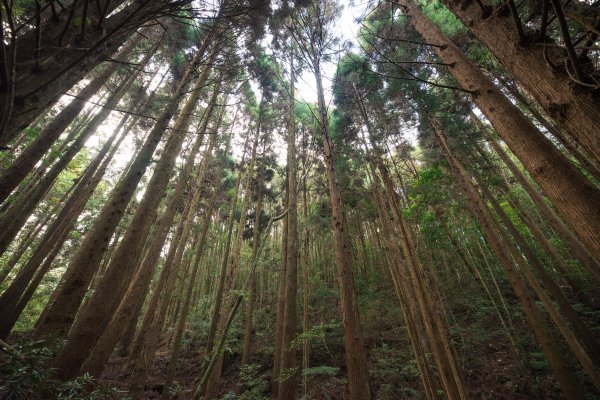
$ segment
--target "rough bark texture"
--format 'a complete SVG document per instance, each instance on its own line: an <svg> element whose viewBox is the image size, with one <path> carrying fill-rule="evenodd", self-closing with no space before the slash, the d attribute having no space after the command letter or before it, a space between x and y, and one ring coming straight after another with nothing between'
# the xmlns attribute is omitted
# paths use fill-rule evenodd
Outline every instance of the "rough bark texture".
<svg viewBox="0 0 600 400"><path fill-rule="evenodd" d="M288 371L296 366L296 350L290 347L296 335L297 315L296 303L297 291L298 238L297 215L297 179L295 109L294 76L293 54L290 70L292 84L290 100L288 147L287 161L288 171L288 195L287 236L287 254L285 302L281 355L281 371ZM278 395L278 400L291 400L295 399L297 375L285 372L288 378L279 382Z"/></svg>
<svg viewBox="0 0 600 400"><path fill-rule="evenodd" d="M108 246L111 238L129 203L139 182L144 174L161 139L167 130L168 124L174 114L183 95L192 74L202 58L202 52L199 51L182 76L172 96L146 139L142 148L126 173L120 180L112 192L110 199L99 215L92 229L86 236L82 244L72 259L60 285L57 289L57 294L55 302L49 305L50 309L36 329L36 335L41 336L56 331L63 334L69 329L78 308Z"/></svg>
<svg viewBox="0 0 600 400"><path fill-rule="evenodd" d="M53 263L49 256L59 251L67 237L68 233L85 207L87 202L100 182L117 149L125 137L127 132L123 132L118 140L113 144L120 130L118 125L113 134L106 142L101 150L87 168L84 174L80 179L75 189L64 205L61 211L48 228L29 260L24 264L19 273L0 297L0 315L11 315L4 319L0 325L0 337L6 337L24 309L16 305L26 303L30 300L24 296L30 292L31 296ZM124 116L122 123L128 119Z"/></svg>
<svg viewBox="0 0 600 400"><path fill-rule="evenodd" d="M366 353L363 340L359 312L354 285L352 251L348 234L348 227L344 212L330 139L328 131L328 120L320 67L315 63L314 75L317 82L319 121L322 134L323 148L332 212L332 226L334 238L334 246L339 285L340 289L341 307L344 331L344 339L350 400L369 400L371 397Z"/></svg>
<svg viewBox="0 0 600 400"><path fill-rule="evenodd" d="M263 107L262 101L259 110L259 114L251 151L251 156L245 178L244 189L244 195L240 210L240 219L226 278L224 290L224 294L232 291L234 287L240 261L241 248L243 243L243 233L251 197L251 186L255 168L257 148L260 136ZM216 398L219 388L223 363L223 354L220 353L206 386L205 398L208 400ZM220 317L217 331L220 338L227 333L225 326L228 322L227 319L229 307L236 308L240 305L232 305L232 299L225 298L223 302L220 306Z"/></svg>
<svg viewBox="0 0 600 400"><path fill-rule="evenodd" d="M88 139L92 136L109 115L111 111L110 109L116 106L130 88L137 74L132 74L121 83L114 93L110 95L105 105L107 107L100 110L83 129L46 174L28 191L10 206L1 222L4 228L0 235L0 253L6 250L11 241L14 239L21 228L39 203L50 189L58 176L65 169L69 163L79 152L83 147ZM149 58L144 61L148 62ZM135 104L135 100L131 102Z"/></svg>
<svg viewBox="0 0 600 400"><path fill-rule="evenodd" d="M546 195L556 207L573 230L596 257L600 255L600 193L553 145L493 84L478 68L474 66L454 44L448 40L436 26L427 18L411 0L399 0L399 4L404 7L411 23L426 41L442 47L435 47L435 51L442 61L450 65L449 70L463 88L471 92L473 101L492 124L500 136L521 162Z"/></svg>
<svg viewBox="0 0 600 400"><path fill-rule="evenodd" d="M600 161L600 97L596 91L579 86L566 73L548 63L544 48L550 43L534 44L523 46L519 44L519 40L511 14L504 12L493 12L483 18L479 3L451 0L444 0L443 3L455 13L483 44L487 46L500 62L536 100L551 117L564 128L567 133L591 155Z"/></svg>
<svg viewBox="0 0 600 400"><path fill-rule="evenodd" d="M488 242L494 251L504 270L517 298L521 304L536 338L540 344L547 357L564 394L567 399L580 399L583 395L581 389L573 375L553 337L543 316L537 307L527 288L506 251L513 246L503 233L498 224L493 218L480 196L469 179L468 175L462 166L453 156L448 146L444 135L437 124L432 123L438 140L448 159L474 215L477 219L482 230Z"/></svg>
<svg viewBox="0 0 600 400"><path fill-rule="evenodd" d="M102 333L123 296L138 264L144 242L156 217L157 210L169 181L192 117L210 69L205 69L203 74L199 77L173 129L173 133L167 142L148 185L143 199L137 207L134 217L116 250L111 262L85 306L79 311L77 319L70 332L66 343L61 352L55 359L55 365L59 366L59 376L66 378L74 377L94 344ZM195 156L205 135L199 135L192 149ZM215 98L205 113L205 122L209 119L214 103ZM184 174L181 179L188 181L188 174Z"/></svg>
<svg viewBox="0 0 600 400"><path fill-rule="evenodd" d="M6 145L17 133L28 125L62 95L95 67L101 59L107 57L134 32L135 28L143 23L150 16L145 14L144 5L148 6L149 0L136 0L103 22L102 29L94 22L99 20L96 7L89 7L88 17L93 28L87 30L84 38L80 34L81 28L67 20L51 21L44 25L38 60L33 59L33 52L20 51L20 49L37 49L34 31L28 32L17 39L16 47L17 51L16 63L18 67L14 79L14 102L6 130L0 136L0 145ZM113 10L125 1L111 1L110 9ZM5 102L13 100L3 97L0 101L0 109L5 110ZM12 53L12 47L6 51Z"/></svg>
<svg viewBox="0 0 600 400"><path fill-rule="evenodd" d="M114 73L119 65L116 61L104 66L97 76L89 83L77 93L77 97L73 99L64 109L50 121L38 135L34 142L29 145L17 158L8 169L4 170L0 175L0 203L2 203L33 168L35 165L51 147L59 137L74 120L84 108L90 98L95 95ZM119 52L116 58L123 58L131 52L135 45L135 41L129 40Z"/></svg>

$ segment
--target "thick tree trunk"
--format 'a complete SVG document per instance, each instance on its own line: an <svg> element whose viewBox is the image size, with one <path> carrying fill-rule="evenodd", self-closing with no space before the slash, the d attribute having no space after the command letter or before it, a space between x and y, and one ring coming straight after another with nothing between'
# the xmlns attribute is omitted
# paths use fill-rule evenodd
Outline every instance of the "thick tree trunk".
<svg viewBox="0 0 600 400"><path fill-rule="evenodd" d="M600 97L591 89L584 88L571 79L567 73L554 67L547 61L546 49L551 43L535 44L524 46L520 44L511 13L493 12L483 17L479 3L451 0L444 0L443 3L453 11L484 45L488 47L500 62L537 101L550 116L566 130L568 134L590 154L600 162Z"/></svg>
<svg viewBox="0 0 600 400"><path fill-rule="evenodd" d="M67 341L61 352L54 360L55 365L59 366L57 375L63 379L68 379L76 376L82 364L91 351L93 346L104 330L127 289L127 285L135 272L145 240L156 217L157 210L167 186L190 124L192 115L202 92L210 70L206 68L198 79L173 128L173 133L167 142L146 189L144 197L136 209L135 215L106 270L86 305L78 313L77 319L69 333ZM192 148L188 161L192 160L202 143L208 122L214 109L218 89L217 85L209 106L205 112L203 126ZM189 180L190 169L186 169L180 178L185 182ZM121 329L115 337L117 341L122 333ZM94 369L100 368L100 363L94 363ZM212 56L207 63L212 63ZM119 325L114 329L119 331Z"/></svg>
<svg viewBox="0 0 600 400"><path fill-rule="evenodd" d="M35 32L31 31L17 38L16 45L16 66L15 73L9 83L13 90L15 96L3 96L0 100L0 110L10 110L3 118L5 129L0 134L0 145L6 145L16 136L18 132L26 127L75 84L83 79L100 60L109 56L130 36L134 33L134 29L155 16L162 7L152 7L152 2L148 0L135 0L108 18L104 19L101 26L96 25L100 19L95 7L89 7L86 21L90 21L84 37L81 33L82 27L67 18L59 22L50 22L42 27L41 43L38 48ZM114 10L126 1L110 1L109 11ZM20 51L21 49L39 49L37 59L32 58L34 52ZM13 45L7 49L8 55L13 53Z"/></svg>
<svg viewBox="0 0 600 400"><path fill-rule="evenodd" d="M600 256L600 193L537 129L493 84L481 71L468 60L465 56L419 9L412 0L399 0L399 4L404 7L413 26L428 43L436 44L435 51L441 60L451 66L449 70L463 88L470 91L474 102L493 125L497 132L539 185L543 192L553 203L573 230L594 255Z"/></svg>
<svg viewBox="0 0 600 400"><path fill-rule="evenodd" d="M83 147L88 139L96 132L98 128L107 118L111 112L111 109L115 107L130 88L137 74L131 74L128 78L124 80L106 102L105 107L99 111L85 127L75 140L65 151L60 158L35 186L34 186L17 201L14 202L6 212L4 217L0 223L3 225L3 229L0 233L0 253L4 252L9 244L15 237L26 221L33 212L35 208L52 186L58 176ZM150 60L148 56L141 65L145 65ZM135 99L131 104L135 107Z"/></svg>
<svg viewBox="0 0 600 400"><path fill-rule="evenodd" d="M11 315L0 323L0 337L6 337L19 317L24 308L19 308L16 304L26 304L37 287L52 265L52 260L50 255L58 253L77 219L84 209L87 202L102 179L115 153L124 139L127 135L127 131L121 132L121 126L128 120L126 115L115 129L112 136L108 139L94 159L87 168L70 197L65 203L61 211L46 231L30 258L20 271L11 284L0 297L0 315ZM119 139L115 142L116 136L121 133ZM29 297L24 296L28 293Z"/></svg>
<svg viewBox="0 0 600 400"><path fill-rule="evenodd" d="M491 139L488 142L504 163L509 169L515 178L522 186L547 222L552 228L568 245L573 250L574 254L581 263L595 279L598 282L600 282L600 265L597 261L567 226L562 221L552 208L545 202L542 196L537 189L524 175L502 148L495 140Z"/></svg>

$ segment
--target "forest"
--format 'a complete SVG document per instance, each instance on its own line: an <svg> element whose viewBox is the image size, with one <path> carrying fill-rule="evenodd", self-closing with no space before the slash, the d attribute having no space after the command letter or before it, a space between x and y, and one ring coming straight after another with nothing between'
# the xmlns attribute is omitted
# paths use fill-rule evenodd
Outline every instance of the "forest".
<svg viewBox="0 0 600 400"><path fill-rule="evenodd" d="M600 2L591 0L292 0L0 0L0 399L323 400L559 400L600 400Z"/></svg>

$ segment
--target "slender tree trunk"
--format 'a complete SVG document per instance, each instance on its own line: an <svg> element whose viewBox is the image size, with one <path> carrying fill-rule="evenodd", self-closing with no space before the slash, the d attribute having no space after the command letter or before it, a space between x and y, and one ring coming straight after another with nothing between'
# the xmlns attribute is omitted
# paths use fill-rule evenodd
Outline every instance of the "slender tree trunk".
<svg viewBox="0 0 600 400"><path fill-rule="evenodd" d="M206 211L203 227L198 242L195 246L196 252L187 290L184 296L184 300L176 329L173 347L165 380L162 399L166 400L170 398L169 389L172 384L175 375L175 371L178 360L185 324L191 305L192 291L195 285L200 265L200 261L203 253L214 209L216 195L218 188L214 187L214 193ZM188 220L191 224L194 215L196 211L196 207L190 207ZM210 156L215 141L214 136L206 153L207 161ZM198 200L200 190L200 186L196 192L196 199L192 199L192 204L195 204ZM204 180L207 171L202 171L202 179L198 181L199 187ZM208 166L208 162L204 165ZM188 231L192 227L188 227Z"/></svg>
<svg viewBox="0 0 600 400"><path fill-rule="evenodd" d="M132 277L138 264L137 260L141 257L144 242L156 217L156 213L164 192L167 186L178 155L186 135L185 134L190 124L191 116L196 106L205 83L208 77L209 69L205 69L197 81L173 129L173 133L168 140L146 189L144 197L136 209L135 215L106 270L85 307L78 312L78 317L70 331L65 345L53 362L59 367L58 376L65 379L74 377L95 343L105 328L127 289L127 285ZM195 156L202 142L208 121L214 108L218 91L217 85L208 108L205 112L203 126L190 153L190 157ZM189 180L189 173L185 173L179 178L185 181ZM208 60L209 65L216 54L216 49ZM93 369L101 368L101 364L96 362ZM118 341L122 330L115 337Z"/></svg>
<svg viewBox="0 0 600 400"><path fill-rule="evenodd" d="M58 176L83 147L88 139L92 136L109 115L112 108L114 108L129 89L137 74L132 74L124 81L123 81L107 101L104 108L100 110L78 136L76 140L69 146L61 157L43 177L39 183L32 187L30 191L23 195L19 201L14 202L6 212L4 217L0 223L5 227L0 234L0 253L2 253L13 239L34 210L37 205L52 186ZM150 60L148 56L142 63L143 66Z"/></svg>
<svg viewBox="0 0 600 400"><path fill-rule="evenodd" d="M402 256L395 240L395 235L391 226L388 208L381 192L380 182L375 172L375 166L370 163L366 173L370 173L371 180L374 184L373 192L374 202L377 208L385 240L383 250L386 257L385 262L388 267L406 324L408 329L409 337L427 400L440 398L438 393L442 391L438 381L433 379L432 372L428 365L426 354L431 352L428 347L428 340L424 331L422 315L417 309L414 299L413 291L409 289L409 279L404 272L406 268L401 265Z"/></svg>
<svg viewBox="0 0 600 400"><path fill-rule="evenodd" d="M250 162L248 168L244 185L244 197L241 205L240 216L237 233L227 274L224 293L230 292L234 289L235 280L240 261L240 257L243 240L243 233L251 197L251 186L255 168L257 148L260 136L263 108L265 104L261 101L259 108L257 124L252 146ZM206 400L210 400L216 397L218 393L221 377L223 361L223 353L219 355L213 370L207 383L205 395ZM231 304L231 300L225 299L221 306L219 324L217 332L225 335L224 328L226 314Z"/></svg>
<svg viewBox="0 0 600 400"><path fill-rule="evenodd" d="M363 340L359 312L354 285L352 252L348 235L348 229L343 206L335 164L328 128L328 120L320 67L318 63L314 63L314 74L317 84L318 103L320 128L322 132L323 148L332 212L332 226L333 232L336 264L340 289L341 307L344 330L344 341L347 367L348 371L349 393L350 400L369 400L371 396L369 385L367 358Z"/></svg>
<svg viewBox="0 0 600 400"><path fill-rule="evenodd" d="M223 299L224 288L230 252L231 242L235 218L235 211L237 204L237 200L243 175L240 170L236 183L234 192L230 201L229 208L227 231L221 265L219 272L219 278L213 303L210 326L208 331L206 353L209 354L212 352L220 316L220 309ZM250 136L248 135L244 144L244 149L240 165L243 165L246 155L246 149Z"/></svg>
<svg viewBox="0 0 600 400"><path fill-rule="evenodd" d="M107 140L100 151L87 168L70 197L65 203L61 211L46 231L29 260L25 264L13 282L0 297L0 314L12 316L0 322L0 337L6 337L14 325L24 308L17 307L17 303L25 305L30 299L41 280L49 270L53 260L49 255L57 255L67 238L69 232L84 209L87 202L100 182L115 153L126 136L128 132L121 132L121 126L128 118L124 117L121 122L115 129L112 136ZM119 133L121 134L116 143L115 140ZM28 298L24 295L28 293Z"/></svg>
<svg viewBox="0 0 600 400"><path fill-rule="evenodd" d="M600 376L593 364L598 364L599 350L598 344L576 312L566 298L559 287L542 265L533 252L494 197L479 182L479 186L483 188L484 196L490 203L525 256L541 278L541 284L531 272L528 267L522 269L529 283L545 306L560 331L596 387L600 390ZM556 308L553 301L560 307L561 315Z"/></svg>
<svg viewBox="0 0 600 400"><path fill-rule="evenodd" d="M223 318L223 327L208 364L201 379L193 385L195 386L192 399L197 400L204 398L203 393L207 392L210 378L213 376L214 369L217 368L220 359L222 364L223 349L232 322L243 299L243 296L237 296L232 303L227 318ZM262 253L263 248L270 231L272 223L284 217L287 213L287 211L280 216L272 217L269 221L265 230L264 239L259 241L261 244L258 248L256 257L250 268L250 272L245 282L242 286L242 289L246 289L256 271L256 267Z"/></svg>
<svg viewBox="0 0 600 400"><path fill-rule="evenodd" d="M248 364L251 356L253 315L255 304L257 280L256 274L253 274L250 280L248 291L244 324L243 347L241 363L243 365ZM263 193L262 189L263 183L264 170L261 164L257 178L258 196L254 210L254 214L252 251L250 265L253 265L260 245L260 217L263 205Z"/></svg>
<svg viewBox="0 0 600 400"><path fill-rule="evenodd" d="M280 372L285 370L287 379L279 381L278 394L278 400L295 400L297 371L292 371L296 366L296 350L290 346L296 335L297 315L296 303L297 291L298 234L297 219L297 178L295 113L294 62L293 48L290 57L290 81L291 86L290 93L288 139L288 152L287 156L288 172L287 188L288 196L287 232L283 233L287 235L287 244L288 248L286 254L287 259L285 301L281 355Z"/></svg>
<svg viewBox="0 0 600 400"><path fill-rule="evenodd" d="M550 206L544 200L542 196L534 186L527 179L498 143L493 139L488 142L506 165L517 180L525 190L553 230L568 244L582 264L599 283L600 281L600 265L597 261L566 225L562 221Z"/></svg>
<svg viewBox="0 0 600 400"><path fill-rule="evenodd" d="M279 379L281 368L281 358L283 338L285 306L285 296L287 269L287 255L288 247L287 242L288 220L287 214L284 218L281 239L281 254L280 265L278 277L277 311L274 335L275 339L273 359L273 367L271 377L271 394L272 398L276 399L278 395ZM289 190L289 185L286 184L283 205L286 209L288 206ZM286 180L288 174L286 166Z"/></svg>
<svg viewBox="0 0 600 400"><path fill-rule="evenodd" d="M518 299L522 305L531 327L538 341L547 357L564 394L567 399L580 399L583 395L580 387L571 372L561 352L553 338L543 316L535 304L525 284L505 252L512 245L502 233L502 231L496 222L490 215L489 211L474 188L463 168L450 151L440 127L433 119L432 125L441 146L446 155L476 218L488 241L494 250L507 275L509 281Z"/></svg>
<svg viewBox="0 0 600 400"><path fill-rule="evenodd" d="M8 49L9 54L16 48L16 65L30 65L33 61L41 67L34 71L30 68L17 68L11 83L14 90L14 96L3 96L0 100L0 109L6 110L10 102L14 102L8 114L3 116L4 128L0 133L0 145L6 145L23 129L42 113L72 86L83 79L88 72L97 65L98 61L109 56L134 33L134 29L155 16L163 7L152 8L149 0L135 0L104 20L101 29L88 29L84 37L80 35L81 27L69 19L64 23L51 23L45 26L39 47L32 31L18 37L15 45ZM36 60L31 60L31 53L20 49L40 49ZM112 1L108 10L115 10L125 1ZM97 7L89 7L90 12L86 20L99 21L92 11ZM90 26L97 24L93 21Z"/></svg>
<svg viewBox="0 0 600 400"><path fill-rule="evenodd" d="M308 375L304 373L310 366L310 345L307 337L306 336L310 328L309 309L309 300L310 286L309 279L310 257L309 249L310 243L308 223L308 190L306 176L304 176L303 183L303 210L304 234L302 258L303 276L303 333L306 337L303 339L302 354L302 384L303 390L302 390L304 398L307 398L308 392Z"/></svg>
<svg viewBox="0 0 600 400"><path fill-rule="evenodd" d="M86 236L82 244L72 259L59 287L55 303L47 305L50 309L43 320L36 329L36 336L42 336L54 331L64 334L69 328L80 304L113 234L138 184L151 161L154 152L167 128L168 124L175 112L194 70L200 63L212 34L209 34L178 83L174 92L147 138L142 148L126 173L113 190L110 197L97 219L92 229ZM174 136L182 132L173 131Z"/></svg>
<svg viewBox="0 0 600 400"><path fill-rule="evenodd" d="M128 360L127 365L131 371L130 390L133 399L142 399L143 386L146 378L147 371L153 359L167 313L168 306L173 294L172 289L176 281L182 265L175 262L178 255L183 252L180 248L186 246L181 240L186 219L182 217L172 238L166 258L160 276L148 305L145 315L137 336L133 344L131 354ZM187 216L187 205L182 214Z"/></svg>
<svg viewBox="0 0 600 400"><path fill-rule="evenodd" d="M33 168L35 165L51 147L59 137L81 112L91 97L95 95L114 73L119 65L117 62L113 62L103 67L102 71L88 84L78 92L76 97L57 115L52 119L38 135L34 142L29 145L16 159L9 168L0 173L0 203L2 203ZM127 57L136 44L135 41L130 39L119 52L117 57L119 59ZM159 42L149 51L153 52L158 48Z"/></svg>

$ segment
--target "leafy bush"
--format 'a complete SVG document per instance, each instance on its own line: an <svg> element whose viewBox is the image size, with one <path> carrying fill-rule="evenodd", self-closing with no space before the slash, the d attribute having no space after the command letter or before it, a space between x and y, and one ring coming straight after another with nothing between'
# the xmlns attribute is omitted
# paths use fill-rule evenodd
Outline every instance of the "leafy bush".
<svg viewBox="0 0 600 400"><path fill-rule="evenodd" d="M303 374L307 376L323 375L332 376L336 376L340 373L340 369L341 368L322 365L320 366L319 366L307 368L303 370Z"/></svg>
<svg viewBox="0 0 600 400"><path fill-rule="evenodd" d="M260 376L260 372L261 366L258 364L248 364L241 367L239 377L242 388L241 393L237 395L233 392L228 393L222 398L225 400L266 400L270 399L269 392L269 385L266 379Z"/></svg>
<svg viewBox="0 0 600 400"><path fill-rule="evenodd" d="M88 374L81 376L69 381L64 382L52 378L53 370L49 365L54 352L51 348L43 346L43 342L28 342L14 347L0 357L0 398L8 400L16 400L25 399L29 400L46 399L69 400L86 400L115 399L119 398L113 388L101 387L95 390L91 390L95 383L95 379Z"/></svg>

